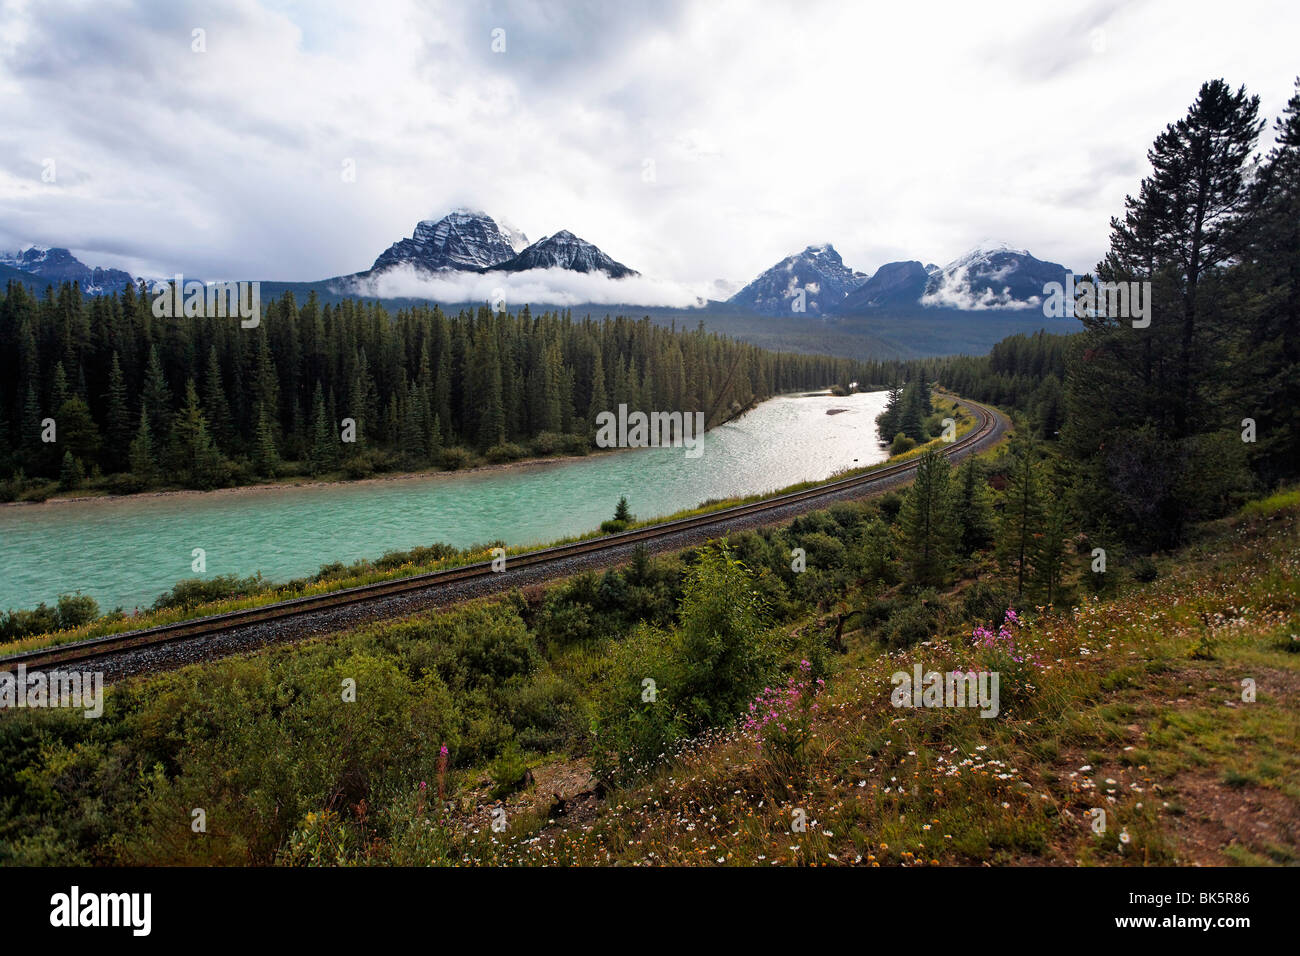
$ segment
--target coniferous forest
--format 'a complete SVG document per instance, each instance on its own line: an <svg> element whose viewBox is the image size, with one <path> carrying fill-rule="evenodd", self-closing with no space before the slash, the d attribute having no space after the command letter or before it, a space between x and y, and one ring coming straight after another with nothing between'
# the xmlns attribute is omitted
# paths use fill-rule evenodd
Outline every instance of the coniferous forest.
<svg viewBox="0 0 1300 956"><path fill-rule="evenodd" d="M336 306L295 302L291 294L265 305L262 322L247 330L232 318L155 318L147 289L126 287L118 294L87 298L68 282L36 299L14 282L0 297L0 473L11 477L0 489L10 501L93 482L126 493L163 485L210 488L300 474L357 477L394 469L457 468L473 463L588 450L595 413L627 404L630 409L704 411L711 426L754 401L782 392L848 382L867 370L861 363L822 356L768 352L697 329L685 331L621 317L575 320L570 314L494 313L485 308L451 315L424 306L392 315L378 303L346 300ZM50 419L58 441L43 440Z"/></svg>

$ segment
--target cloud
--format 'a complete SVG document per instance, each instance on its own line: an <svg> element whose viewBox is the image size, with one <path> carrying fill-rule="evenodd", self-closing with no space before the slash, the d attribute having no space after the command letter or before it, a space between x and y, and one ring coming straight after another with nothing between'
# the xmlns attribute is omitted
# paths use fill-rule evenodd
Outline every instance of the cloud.
<svg viewBox="0 0 1300 956"><path fill-rule="evenodd" d="M969 265L953 265L941 273L936 287L922 296L921 302L922 306L937 306L976 311L1013 311L1040 308L1042 299L1036 295L1024 300L1016 299L1009 287L1003 287L999 293L993 286L983 286L978 292L973 288ZM982 281L995 282L1006 277L1013 267L1009 264L1003 268L992 272Z"/></svg>
<svg viewBox="0 0 1300 956"><path fill-rule="evenodd" d="M456 304L470 302L494 303L503 301L509 309L525 304L567 306L586 304L659 306L683 308L703 306L715 290L708 284L693 286L641 276L613 279L601 273L580 273L558 268L528 270L514 273L500 272L476 273L449 272L431 273L408 266L399 266L378 275L339 280L339 290L367 297L428 299L435 302Z"/></svg>
<svg viewBox="0 0 1300 956"><path fill-rule="evenodd" d="M1292 0L1242 0L1226 18L1213 0L1152 0L1138 4L1010 0L992 13L970 4L843 4L833 0L630 3L293 0L122 0L103 10L70 0L0 0L0 250L26 241L71 247L85 262L146 274L232 275L304 281L354 273L421 220L462 205L498 210L533 236L567 227L638 271L689 288L719 279L744 282L809 242L831 239L849 266L866 272L894 260L950 261L993 232L1051 261L1094 264L1107 246L1109 219L1137 189L1152 138L1184 113L1204 80L1220 76L1260 94L1270 119L1291 95L1300 9ZM40 179L45 159L58 163L55 183ZM193 52L195 29L204 31L206 53ZM505 30L503 52L492 49L495 29Z"/></svg>

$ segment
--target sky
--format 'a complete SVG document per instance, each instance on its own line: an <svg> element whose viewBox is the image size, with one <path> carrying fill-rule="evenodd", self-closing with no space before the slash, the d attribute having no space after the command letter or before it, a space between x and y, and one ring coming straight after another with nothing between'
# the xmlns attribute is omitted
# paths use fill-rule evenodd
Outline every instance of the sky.
<svg viewBox="0 0 1300 956"><path fill-rule="evenodd" d="M388 245L457 206L483 209L537 238L567 228L643 274L638 295L676 305L684 294L738 286L794 251L830 241L851 267L867 272L899 258L945 264L978 245L996 240L1081 271L1091 268L1106 248L1110 221L1147 171L1146 151L1161 128L1183 116L1203 81L1219 77L1259 95L1270 132L1300 73L1300 5L1293 0L1006 3L670 2L565 3L236 0L224 3L0 0L0 250L65 245L89 265L114 266L136 274L307 281L365 270Z"/></svg>

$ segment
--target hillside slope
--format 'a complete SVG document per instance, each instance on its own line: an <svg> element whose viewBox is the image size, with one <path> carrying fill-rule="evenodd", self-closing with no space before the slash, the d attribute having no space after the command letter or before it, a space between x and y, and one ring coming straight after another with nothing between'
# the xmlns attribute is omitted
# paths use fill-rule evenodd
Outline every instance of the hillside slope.
<svg viewBox="0 0 1300 956"><path fill-rule="evenodd" d="M487 860L522 863L943 865L948 864L1293 864L1300 859L1300 717L1293 705L1300 680L1300 548L1295 494L1211 528L1196 545L1160 564L1161 576L1151 584L1130 584L1119 597L1041 615L1017 634L1019 656L1039 662L1003 667L1002 715L988 721L969 709L896 709L889 704L893 672L975 666L981 655L959 634L881 657L873 645L860 643L820 697L805 755L795 760L756 750L753 736L737 731L689 747L655 775L572 822L535 818L532 832L516 819L509 841L479 841L472 852ZM1094 808L1106 811L1104 833L1094 833ZM1254 702L1243 701L1243 680L1255 682ZM808 829L791 832L801 810Z"/></svg>

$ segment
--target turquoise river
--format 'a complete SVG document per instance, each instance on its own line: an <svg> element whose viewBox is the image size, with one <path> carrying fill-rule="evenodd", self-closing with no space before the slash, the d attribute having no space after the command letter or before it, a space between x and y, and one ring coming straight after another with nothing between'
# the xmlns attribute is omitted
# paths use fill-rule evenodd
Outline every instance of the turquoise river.
<svg viewBox="0 0 1300 956"><path fill-rule="evenodd" d="M30 607L76 591L96 597L102 609L144 607L180 579L191 576L192 549L205 549L207 575L262 573L273 582L314 573L324 563L379 557L383 552L442 542L459 547L501 540L512 546L541 543L596 529L624 494L636 516L661 516L714 499L767 492L805 480L822 480L842 469L881 461L888 455L876 439L875 416L883 409L885 392L837 398L827 395L777 397L705 435L700 457L687 458L683 448L651 448L599 454L586 458L471 472L333 484L315 484L0 506L0 608Z"/></svg>

